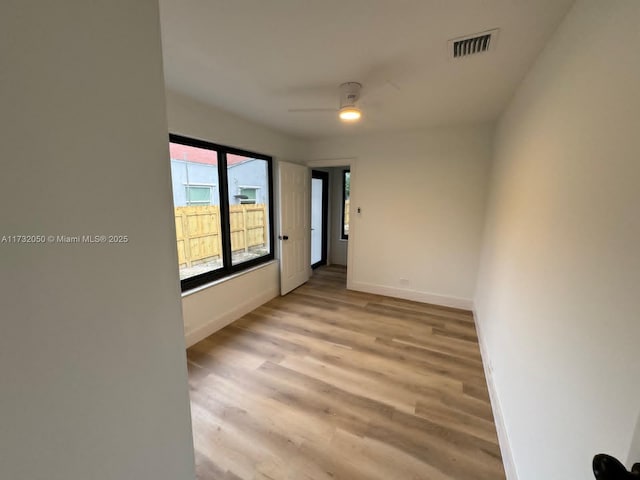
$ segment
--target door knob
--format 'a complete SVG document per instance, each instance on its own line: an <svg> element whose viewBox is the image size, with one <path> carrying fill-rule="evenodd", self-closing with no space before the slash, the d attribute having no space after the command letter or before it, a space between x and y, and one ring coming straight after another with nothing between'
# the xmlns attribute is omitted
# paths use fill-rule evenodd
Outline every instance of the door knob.
<svg viewBox="0 0 640 480"><path fill-rule="evenodd" d="M278 238L281 240L288 240L289 237L286 235L280 235Z"/></svg>

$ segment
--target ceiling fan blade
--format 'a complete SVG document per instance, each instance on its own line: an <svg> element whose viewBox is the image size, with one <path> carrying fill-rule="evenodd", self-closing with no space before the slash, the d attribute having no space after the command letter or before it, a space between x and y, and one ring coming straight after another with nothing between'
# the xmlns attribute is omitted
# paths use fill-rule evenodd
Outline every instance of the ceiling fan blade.
<svg viewBox="0 0 640 480"><path fill-rule="evenodd" d="M290 113L306 113L325 112L335 112L338 110L335 108L298 108L296 109L288 109L289 114Z"/></svg>

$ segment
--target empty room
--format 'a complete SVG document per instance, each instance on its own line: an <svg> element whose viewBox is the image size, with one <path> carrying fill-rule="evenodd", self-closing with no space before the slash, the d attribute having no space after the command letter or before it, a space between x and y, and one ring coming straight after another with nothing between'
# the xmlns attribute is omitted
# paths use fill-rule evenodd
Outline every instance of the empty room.
<svg viewBox="0 0 640 480"><path fill-rule="evenodd" d="M10 480L445 480L640 479L640 305L640 91L640 2L636 0L137 0L38 2L4 1L0 23L0 98L3 154L0 181L0 478Z"/></svg>

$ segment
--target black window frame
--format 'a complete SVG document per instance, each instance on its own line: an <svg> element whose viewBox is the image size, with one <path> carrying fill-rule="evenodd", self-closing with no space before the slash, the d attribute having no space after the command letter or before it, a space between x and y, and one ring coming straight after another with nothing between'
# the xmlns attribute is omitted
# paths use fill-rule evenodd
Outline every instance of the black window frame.
<svg viewBox="0 0 640 480"><path fill-rule="evenodd" d="M341 240L348 240L349 234L344 234L345 218L345 213L346 191L346 176L348 172L350 175L350 169L345 169L342 173L342 205L341 212L342 210L341 221Z"/></svg>
<svg viewBox="0 0 640 480"><path fill-rule="evenodd" d="M275 244L274 226L273 177L273 158L267 155L218 144L203 140L170 133L169 142L203 149L214 150L217 154L218 180L219 186L218 190L220 206L220 214L222 245L222 253L223 267L185 279L181 280L181 292L186 292L237 273L271 261L275 258L274 248ZM268 231L269 253L265 255L234 265L232 263L229 205L229 197L227 163L227 153L266 161L268 174L268 217L269 227Z"/></svg>

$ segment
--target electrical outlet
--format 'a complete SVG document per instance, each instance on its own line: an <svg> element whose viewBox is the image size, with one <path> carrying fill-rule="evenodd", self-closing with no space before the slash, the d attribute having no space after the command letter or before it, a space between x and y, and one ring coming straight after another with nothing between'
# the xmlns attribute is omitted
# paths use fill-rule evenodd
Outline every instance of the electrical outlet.
<svg viewBox="0 0 640 480"><path fill-rule="evenodd" d="M404 278L400 278L399 281L400 285L406 286L410 284L410 281L408 279Z"/></svg>

